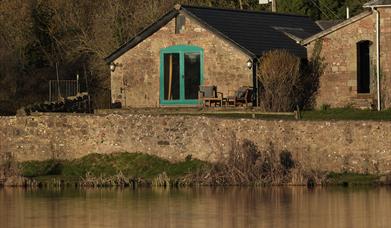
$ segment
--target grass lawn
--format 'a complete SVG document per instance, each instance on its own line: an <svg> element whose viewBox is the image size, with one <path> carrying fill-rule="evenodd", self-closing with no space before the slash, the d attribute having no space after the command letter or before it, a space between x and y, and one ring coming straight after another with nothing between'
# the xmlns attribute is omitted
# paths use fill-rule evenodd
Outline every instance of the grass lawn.
<svg viewBox="0 0 391 228"><path fill-rule="evenodd" d="M379 111L363 110L359 110L347 108L336 108L336 109L305 111L301 112L301 120L307 121L328 120L376 120L391 121L391 110ZM293 113L272 113L260 112L249 110L245 110L241 111L215 111L187 113L165 113L165 115L184 115L203 116L223 118L240 119L238 118L250 119L279 120L295 120L295 117Z"/></svg>
<svg viewBox="0 0 391 228"><path fill-rule="evenodd" d="M295 120L295 116L293 112L277 113L264 112L260 109L242 108L209 108L205 109L195 108L161 108L159 109L141 109L127 110L131 113L140 114L172 116L170 115L179 116L203 116L220 118L239 119L253 119L276 120ZM360 110L349 108L332 108L324 110L302 111L301 114L301 120L317 121L318 120L378 120L391 121L391 110L378 111L366 110Z"/></svg>
<svg viewBox="0 0 391 228"><path fill-rule="evenodd" d="M387 110L378 112L379 111L363 110L359 110L347 108L336 108L338 109L333 109L314 111L306 111L302 112L302 119L305 120L380 120L391 121L391 110Z"/></svg>

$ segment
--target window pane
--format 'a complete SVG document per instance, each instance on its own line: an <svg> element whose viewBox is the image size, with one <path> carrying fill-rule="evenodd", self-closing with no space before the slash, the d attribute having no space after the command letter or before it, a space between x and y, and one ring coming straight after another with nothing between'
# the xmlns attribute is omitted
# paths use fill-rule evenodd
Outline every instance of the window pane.
<svg viewBox="0 0 391 228"><path fill-rule="evenodd" d="M201 62L200 53L185 53L184 57L185 61L185 99L197 99L198 97L198 93L200 84L201 70Z"/></svg>
<svg viewBox="0 0 391 228"><path fill-rule="evenodd" d="M180 57L179 53L171 53L169 54L164 54L164 100L179 100L180 98L180 60L179 62Z"/></svg>

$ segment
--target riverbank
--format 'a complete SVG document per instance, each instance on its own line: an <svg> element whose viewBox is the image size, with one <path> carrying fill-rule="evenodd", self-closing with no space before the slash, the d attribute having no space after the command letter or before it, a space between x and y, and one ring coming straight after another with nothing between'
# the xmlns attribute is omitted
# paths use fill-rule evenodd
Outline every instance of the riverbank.
<svg viewBox="0 0 391 228"><path fill-rule="evenodd" d="M292 159L290 154L286 151L273 155L268 158L250 144L237 148L224 162L210 163L188 157L183 161L174 163L158 157L140 153L116 153L108 155L92 154L75 160L54 160L19 162L8 162L5 167L8 168L2 173L8 173L8 177L3 180L0 185L19 187L112 187L116 186L123 187L169 187L192 186L256 186L289 185L306 185L311 188L319 185L346 186L369 185L391 185L391 177L367 174L306 171L296 162Z"/></svg>
<svg viewBox="0 0 391 228"><path fill-rule="evenodd" d="M199 160L189 158L182 162L173 163L155 156L139 153L114 153L109 155L93 154L85 156L79 159L67 160L54 160L38 161L16 162L17 170L16 174L19 178L12 177L8 184L17 186L46 187L74 186L89 187L123 186L123 187L134 186L150 186L154 184L159 186L170 185L177 180L184 183L183 178L207 166L207 163ZM12 183L13 178L16 182ZM22 177L23 181L20 181Z"/></svg>

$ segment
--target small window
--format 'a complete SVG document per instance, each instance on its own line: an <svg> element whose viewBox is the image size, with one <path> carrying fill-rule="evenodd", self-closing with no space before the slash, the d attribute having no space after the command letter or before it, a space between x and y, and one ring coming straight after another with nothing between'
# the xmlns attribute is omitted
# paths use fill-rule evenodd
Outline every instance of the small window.
<svg viewBox="0 0 391 228"><path fill-rule="evenodd" d="M175 32L176 34L180 34L184 31L185 27L185 16L183 15L178 15L176 18L176 27Z"/></svg>

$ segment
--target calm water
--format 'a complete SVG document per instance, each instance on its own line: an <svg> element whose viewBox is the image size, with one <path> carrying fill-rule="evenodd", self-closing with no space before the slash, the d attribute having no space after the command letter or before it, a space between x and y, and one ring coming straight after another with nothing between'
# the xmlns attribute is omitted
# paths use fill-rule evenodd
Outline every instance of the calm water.
<svg viewBox="0 0 391 228"><path fill-rule="evenodd" d="M66 227L205 227L211 228L218 227L317 227L345 227L349 228L364 227L391 227L391 188L352 189L336 188L322 188L311 190L300 187L288 188L277 187L273 188L211 188L168 190L161 189L115 190L41 190L0 189L0 228L17 227L61 228Z"/></svg>

